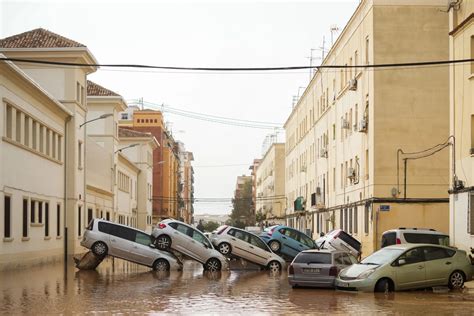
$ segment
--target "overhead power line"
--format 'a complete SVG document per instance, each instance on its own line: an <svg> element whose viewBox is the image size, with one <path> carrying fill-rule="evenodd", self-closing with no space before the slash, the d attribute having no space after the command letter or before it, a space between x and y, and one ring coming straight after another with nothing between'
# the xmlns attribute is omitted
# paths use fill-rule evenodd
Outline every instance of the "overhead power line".
<svg viewBox="0 0 474 316"><path fill-rule="evenodd" d="M396 63L357 65L330 65L308 66L289 66L267 67L193 67L171 66L148 65L142 64L110 64L88 63L61 62L55 61L50 61L31 59L2 57L0 60L5 61L49 65L80 67L98 67L121 68L134 68L151 69L174 70L199 71L274 71L291 70L314 69L368 68L405 67L412 67L434 65L438 65L453 64L473 62L474 59L445 60L414 62Z"/></svg>

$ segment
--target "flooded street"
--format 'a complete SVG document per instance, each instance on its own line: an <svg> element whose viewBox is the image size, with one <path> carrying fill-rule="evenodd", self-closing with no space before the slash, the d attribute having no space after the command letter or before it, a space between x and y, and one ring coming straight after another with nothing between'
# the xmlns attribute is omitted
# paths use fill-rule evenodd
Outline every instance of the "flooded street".
<svg viewBox="0 0 474 316"><path fill-rule="evenodd" d="M183 271L160 275L147 268L119 260L106 259L95 271L78 271L71 263L65 274L64 264L60 263L18 271L2 272L0 276L0 314L12 314L109 313L180 313L184 314L197 313L262 313L267 314L298 313L345 314L349 313L368 314L433 313L470 315L474 313L474 293L469 291L434 294L430 291L416 291L391 294L350 293L319 289L292 289L287 282L286 272L278 275L272 275L266 271L227 271L220 273L203 273L201 265L187 261Z"/></svg>

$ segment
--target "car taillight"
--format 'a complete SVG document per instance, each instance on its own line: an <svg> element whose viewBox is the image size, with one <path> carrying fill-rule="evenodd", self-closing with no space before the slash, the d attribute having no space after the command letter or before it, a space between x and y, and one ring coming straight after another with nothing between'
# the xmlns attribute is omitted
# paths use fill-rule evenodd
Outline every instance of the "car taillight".
<svg viewBox="0 0 474 316"><path fill-rule="evenodd" d="M158 226L159 229L163 229L166 228L166 224L162 223L159 223Z"/></svg>
<svg viewBox="0 0 474 316"><path fill-rule="evenodd" d="M275 227L271 229L266 233L270 236L272 236L273 232L274 231L276 227Z"/></svg>
<svg viewBox="0 0 474 316"><path fill-rule="evenodd" d="M229 226L224 226L222 229L217 232L217 234L221 235L220 234Z"/></svg>
<svg viewBox="0 0 474 316"><path fill-rule="evenodd" d="M398 238L396 238L396 244L401 244L401 240Z"/></svg>
<svg viewBox="0 0 474 316"><path fill-rule="evenodd" d="M294 273L294 269L292 265L290 263L289 267L288 272L289 275L293 275Z"/></svg>
<svg viewBox="0 0 474 316"><path fill-rule="evenodd" d="M329 270L329 276L337 276L339 271L338 272L338 268L336 266L332 266Z"/></svg>

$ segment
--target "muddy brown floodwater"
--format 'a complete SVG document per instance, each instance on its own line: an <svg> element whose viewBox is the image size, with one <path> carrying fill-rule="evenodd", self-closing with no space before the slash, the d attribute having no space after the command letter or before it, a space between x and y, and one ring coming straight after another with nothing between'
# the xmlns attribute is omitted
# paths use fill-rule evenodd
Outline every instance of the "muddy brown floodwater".
<svg viewBox="0 0 474 316"><path fill-rule="evenodd" d="M207 314L211 313L220 314L258 313L263 314L303 313L318 314L428 314L474 314L474 293L465 291L435 294L430 291L418 291L404 292L387 295L382 294L337 292L333 290L315 289L293 289L288 285L286 273L272 275L266 271L227 271L220 273L204 273L201 265L187 261L183 271L160 274L154 272L147 268L119 260L106 259L95 271L77 271L71 262L66 273L63 262L28 269L0 273L0 314L17 314L132 313Z"/></svg>

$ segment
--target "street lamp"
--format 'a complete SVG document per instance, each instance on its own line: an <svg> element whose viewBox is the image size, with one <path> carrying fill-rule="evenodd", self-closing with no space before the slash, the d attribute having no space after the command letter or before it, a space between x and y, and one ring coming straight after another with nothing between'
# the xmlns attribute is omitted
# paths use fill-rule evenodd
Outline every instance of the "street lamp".
<svg viewBox="0 0 474 316"><path fill-rule="evenodd" d="M106 119L105 118L113 116L113 113L106 113L108 114L104 114L94 119L92 119L83 123L80 126L79 124L79 128L80 128L84 125L91 122L102 119Z"/></svg>
<svg viewBox="0 0 474 316"><path fill-rule="evenodd" d="M122 150L129 148L135 147L141 144L137 143L134 143L134 144L129 145L120 149L117 150L113 153L122 152Z"/></svg>

